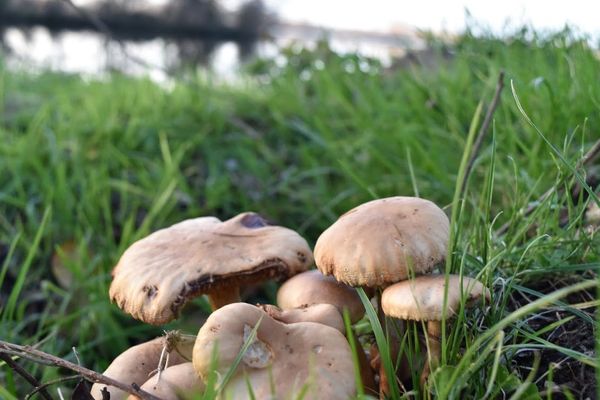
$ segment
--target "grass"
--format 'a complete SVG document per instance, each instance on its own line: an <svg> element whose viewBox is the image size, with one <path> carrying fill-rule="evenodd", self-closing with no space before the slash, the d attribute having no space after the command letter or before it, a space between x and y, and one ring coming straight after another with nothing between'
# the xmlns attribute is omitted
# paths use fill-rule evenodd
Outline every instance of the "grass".
<svg viewBox="0 0 600 400"><path fill-rule="evenodd" d="M600 132L600 60L587 44L568 31L543 36L525 29L506 38L463 36L451 48L450 60L441 56L447 46L433 41L438 56L436 68L415 65L389 70L361 56L336 56L324 44L312 51L289 48L285 53L287 63L283 68L264 60L251 66L242 84L226 85L192 73L165 89L148 80L113 75L103 81L52 73L0 70L0 338L22 344L41 343L41 349L75 362L74 345L84 366L101 371L126 346L161 334L161 330L130 319L107 300L111 268L126 247L150 232L183 219L207 214L226 219L244 210L254 210L299 231L311 244L342 212L375 197L420 194L452 212L453 250L446 270L477 277L493 290L493 300L485 312L460 313L444 333L442 366L431 379L430 392L418 396L446 398L553 398L552 381L565 398L578 398L580 388L563 385L561 365L574 361L597 368L598 359L587 349L554 344L547 336L573 325L593 332L596 297L591 287L600 266L598 237L581 229L585 201L555 194L544 200L530 217L518 212L550 188L563 189L572 186L585 172L573 168ZM515 91L504 90L489 136L474 167L464 199L454 197L470 129L479 103L490 101L501 68ZM60 269L71 281L62 287L52 270L52 255L69 240L80 250ZM12 392L19 399L31 389L4 366L0 370L0 397ZM206 306L199 300L186 309L185 320L168 325L192 333L199 328ZM61 376L61 371L28 363L26 368L44 382ZM402 345L416 358L418 324L409 324ZM582 286L591 295L587 306L567 293ZM274 301L275 285L269 285L255 300ZM507 234L496 236L493 231L509 221ZM560 226L561 208L570 216L566 226ZM535 362L534 351L539 355L539 369L528 370ZM550 314L553 321L539 327L539 321ZM565 361L550 361L549 355L560 354Z"/></svg>

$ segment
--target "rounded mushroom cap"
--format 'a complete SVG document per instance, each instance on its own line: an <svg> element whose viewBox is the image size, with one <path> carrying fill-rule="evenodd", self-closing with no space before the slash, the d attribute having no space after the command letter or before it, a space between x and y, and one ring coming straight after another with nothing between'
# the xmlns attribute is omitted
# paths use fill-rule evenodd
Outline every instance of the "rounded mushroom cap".
<svg viewBox="0 0 600 400"><path fill-rule="evenodd" d="M361 319L365 312L361 299L355 289L337 281L333 277L323 275L319 270L311 270L296 275L285 282L279 289L277 293L277 304L284 309L290 309L318 304L330 304L336 307L342 315L344 309L348 309L351 322L354 323Z"/></svg>
<svg viewBox="0 0 600 400"><path fill-rule="evenodd" d="M150 324L164 324L174 319L188 300L206 293L263 281L269 278L290 276L307 269L313 262L312 254L306 241L293 230L278 226L272 226L258 214L247 212L223 222L213 217L204 217L183 221L168 228L159 230L131 245L124 253L113 271L113 279L109 293L112 301L116 302L120 308L134 317Z"/></svg>
<svg viewBox="0 0 600 400"><path fill-rule="evenodd" d="M140 386L146 382L150 374L157 369L160 357L165 341L165 337L160 337L150 341L134 346L128 349L115 358L109 366L102 374L106 376L127 384L136 384ZM127 393L117 388L100 383L96 383L92 386L91 393L92 397L97 400L103 400L102 390L105 386L110 394L110 400L123 400L129 397ZM169 365L174 366L188 361L178 351L172 350L169 356Z"/></svg>
<svg viewBox="0 0 600 400"><path fill-rule="evenodd" d="M407 320L428 321L440 321L443 317L445 275L428 275L400 282L390 286L383 291L381 302L385 315ZM448 280L448 285L445 317L449 318L455 315L461 304L463 297L465 306L471 306L482 297L490 300L490 292L482 283L475 279L467 277L460 278L456 275L449 275Z"/></svg>
<svg viewBox="0 0 600 400"><path fill-rule="evenodd" d="M345 335L346 331L343 319L337 308L330 304L317 304L296 308L283 310L276 306L267 304L257 306L264 311L272 318L278 321L288 324L302 322L314 322L329 326L339 331Z"/></svg>
<svg viewBox="0 0 600 400"><path fill-rule="evenodd" d="M391 197L372 201L360 205L344 214L319 237L314 250L316 265L325 275L334 275L338 281L354 286L382 287L408 278L411 268L416 275L429 272L445 258L449 233L449 220L443 211L431 201L413 197Z"/></svg>
<svg viewBox="0 0 600 400"><path fill-rule="evenodd" d="M192 398L198 398L200 394L204 391L205 386L196 373L191 362L187 362L166 368L161 374L159 382L158 377L158 373L154 375L141 386L141 389L163 400L176 400ZM127 400L136 400L140 398L131 394Z"/></svg>
<svg viewBox="0 0 600 400"><path fill-rule="evenodd" d="M247 383L252 387L256 399L278 398L295 398L308 385L305 399L318 399L345 400L355 395L354 372L351 351L345 337L337 330L325 325L309 322L286 324L276 321L259 308L245 303L232 303L213 312L199 331L194 348L193 359L194 369L205 382L211 373L216 373L222 377L227 373L254 328L258 325L255 339L244 354L231 379L225 387L224 398L249 399ZM212 360L216 345L218 359L215 366Z"/></svg>

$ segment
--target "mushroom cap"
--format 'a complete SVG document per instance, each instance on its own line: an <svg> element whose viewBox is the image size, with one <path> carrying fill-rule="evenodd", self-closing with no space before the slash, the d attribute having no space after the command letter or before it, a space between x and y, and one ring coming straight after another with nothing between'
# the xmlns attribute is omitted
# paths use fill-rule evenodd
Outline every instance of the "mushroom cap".
<svg viewBox="0 0 600 400"><path fill-rule="evenodd" d="M283 309L290 309L318 304L330 304L334 306L338 309L341 315L344 309L348 309L351 322L354 323L361 319L365 312L361 299L355 289L343 283L339 282L332 276L326 276L317 270L311 270L299 274L287 280L279 289L277 293L277 304Z"/></svg>
<svg viewBox="0 0 600 400"><path fill-rule="evenodd" d="M345 337L336 329L318 323L308 322L285 324L275 320L258 307L243 303L232 303L213 312L199 331L194 348L193 357L194 369L205 382L211 372L215 372L220 376L225 376L254 328L258 324L256 337L241 360L225 388L224 398L249 399L247 383L252 387L256 399L278 398L295 398L308 385L305 399L318 399L345 400L355 395L354 369L350 347ZM215 345L217 352L216 366L212 361Z"/></svg>
<svg viewBox="0 0 600 400"><path fill-rule="evenodd" d="M596 203L592 200L589 204L586 210L585 216L585 220L588 225L596 226L600 226L600 208L597 203Z"/></svg>
<svg viewBox="0 0 600 400"><path fill-rule="evenodd" d="M187 301L200 295L242 285L260 282L269 278L290 276L307 269L314 261L307 241L291 229L271 225L257 213L246 212L223 222L213 217L204 217L187 220L156 232L132 244L123 254L113 271L113 280L109 290L110 297L122 310L147 323L158 325L166 323L176 318Z"/></svg>
<svg viewBox="0 0 600 400"><path fill-rule="evenodd" d="M109 366L102 374L106 376L127 384L131 384L135 383L140 386L148 380L148 375L158 367L160 357L165 341L163 336L135 346L128 349L115 358ZM100 383L96 383L92 386L91 393L92 397L97 400L103 400L101 391L105 386L110 394L110 400L125 400L129 394L117 388ZM174 366L188 361L178 351L174 350L169 353L169 365Z"/></svg>
<svg viewBox="0 0 600 400"><path fill-rule="evenodd" d="M315 259L318 269L326 275L334 275L337 280L353 286L381 287L407 279L412 268L416 275L429 272L445 258L449 234L449 221L445 213L433 202L419 198L399 196L374 200L360 205L340 216L338 220L320 235L315 246Z"/></svg>
<svg viewBox="0 0 600 400"><path fill-rule="evenodd" d="M406 320L429 321L440 321L443 317L445 275L427 275L400 282L390 286L383 291L381 302L385 315ZM454 316L460 307L464 295L465 307L472 306L482 297L490 300L490 291L479 281L472 278L453 275L449 275L446 305L446 319Z"/></svg>
<svg viewBox="0 0 600 400"><path fill-rule="evenodd" d="M141 389L163 400L179 400L183 398L196 398L204 391L205 385L197 375L191 362L188 362L172 366L163 370L160 377L160 382L158 379L158 373L154 375L141 386ZM135 400L140 398L134 395L130 395L127 400Z"/></svg>
<svg viewBox="0 0 600 400"><path fill-rule="evenodd" d="M345 335L346 331L343 319L337 308L334 305L322 303L324 304L317 304L296 308L283 310L276 306L268 304L258 305L259 308L266 312L269 316L278 321L288 324L302 322L313 322L327 325L339 331Z"/></svg>

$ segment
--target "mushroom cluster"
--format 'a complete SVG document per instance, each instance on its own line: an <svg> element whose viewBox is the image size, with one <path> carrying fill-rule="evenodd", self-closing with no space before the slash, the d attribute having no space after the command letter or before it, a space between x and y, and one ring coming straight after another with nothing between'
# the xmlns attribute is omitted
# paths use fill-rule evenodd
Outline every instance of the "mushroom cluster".
<svg viewBox="0 0 600 400"><path fill-rule="evenodd" d="M387 378L377 358L377 347L373 348L368 336L358 337L353 327L347 332L344 315L352 326L365 317L365 307L355 287L361 287L374 298L382 322L386 316L404 320L428 321L424 335L429 351L428 361L421 366L423 383L439 361L439 336L441 322L481 297L490 298L487 289L475 279L430 274L446 257L449 223L443 211L430 201L411 197L391 197L362 204L344 214L317 239L314 260L318 270L309 270L314 258L306 240L293 230L272 224L256 213L246 212L225 221L210 216L187 220L155 232L131 245L123 254L113 271L110 297L121 309L135 318L152 325L162 325L179 317L185 304L194 297L206 295L213 311L195 336L173 333L130 348L115 359L104 374L166 400L178 400L202 394L210 384L220 398L251 399L273 399L302 397L308 399L346 399L354 397L360 387L369 395L385 395ZM240 303L240 289L269 279L286 280L277 291L277 305ZM136 398L115 388L96 383L91 392L95 399L104 399L107 391L113 400ZM396 379L405 379L413 368L398 353L398 346L391 346L401 363ZM356 354L352 354L351 340L355 344Z"/></svg>
<svg viewBox="0 0 600 400"><path fill-rule="evenodd" d="M315 246L315 263L323 274L332 275L339 281L355 287L373 288L376 292L377 304L381 325L385 328L385 316L407 320L428 321L426 343L429 353L421 374L421 384L425 382L431 369L436 368L439 355L440 322L457 310L465 296L469 299L468 304L472 304L483 295L489 299L489 294L480 282L466 277L463 281L459 276L427 275L445 260L449 235L449 220L445 213L433 202L419 198L399 196L374 200L360 205L345 213L319 237ZM399 346L392 342L391 351L392 359L400 359L396 378L403 382L408 379L411 367L406 358L399 354ZM380 395L388 394L387 377L381 362L371 364L378 372ZM401 332L389 330L389 336L395 337ZM403 324L398 324L399 330L403 329Z"/></svg>

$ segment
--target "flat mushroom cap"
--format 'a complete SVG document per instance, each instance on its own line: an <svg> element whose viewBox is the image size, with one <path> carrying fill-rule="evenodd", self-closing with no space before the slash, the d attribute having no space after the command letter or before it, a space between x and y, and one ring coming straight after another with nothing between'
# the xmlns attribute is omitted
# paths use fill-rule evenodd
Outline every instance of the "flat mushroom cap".
<svg viewBox="0 0 600 400"><path fill-rule="evenodd" d="M336 307L342 315L344 309L348 309L351 322L354 323L361 319L365 312L364 307L358 294L355 289L343 283L339 282L332 276L326 276L317 270L311 270L296 275L285 282L279 289L277 293L277 304L283 309L290 309L309 306L316 304L330 304Z"/></svg>
<svg viewBox="0 0 600 400"><path fill-rule="evenodd" d="M337 280L352 286L382 287L408 278L410 269L417 275L429 272L445 258L449 234L449 220L443 211L436 205L430 201L419 198L399 196L375 200L362 204L345 213L318 238L314 251L316 264L320 271L327 275L334 275Z"/></svg>
<svg viewBox="0 0 600 400"><path fill-rule="evenodd" d="M181 308L192 298L228 287L260 282L269 278L290 276L305 270L313 263L313 257L306 240L291 229L271 225L257 213L246 212L223 222L213 217L204 217L187 220L158 231L132 244L123 254L113 271L113 280L109 290L110 298L124 311L145 322L157 325L164 324L176 318Z"/></svg>
<svg viewBox="0 0 600 400"><path fill-rule="evenodd" d="M426 275L394 284L384 290L382 296L382 308L385 315L406 320L429 321L440 321L443 317L445 275ZM467 277L462 277L462 283L459 276L451 275L448 278L448 287L446 305L446 318L453 317L460 308L461 300L464 293L465 307L474 305L481 297L485 297L489 302L490 296L489 290L482 283L475 279Z"/></svg>
<svg viewBox="0 0 600 400"><path fill-rule="evenodd" d="M255 326L259 324L256 337L246 352L225 388L224 398L245 399L250 398L246 380L252 388L256 399L282 399L295 398L308 385L305 399L317 399L346 400L353 397L356 389L351 351L345 336L335 329L325 325L309 322L286 324L276 321L259 308L245 303L232 303L213 312L199 331L193 352L193 362L195 370L205 382L208 378L210 373L214 371L222 378L227 373ZM217 350L217 362L216 369L212 361L215 345Z"/></svg>

